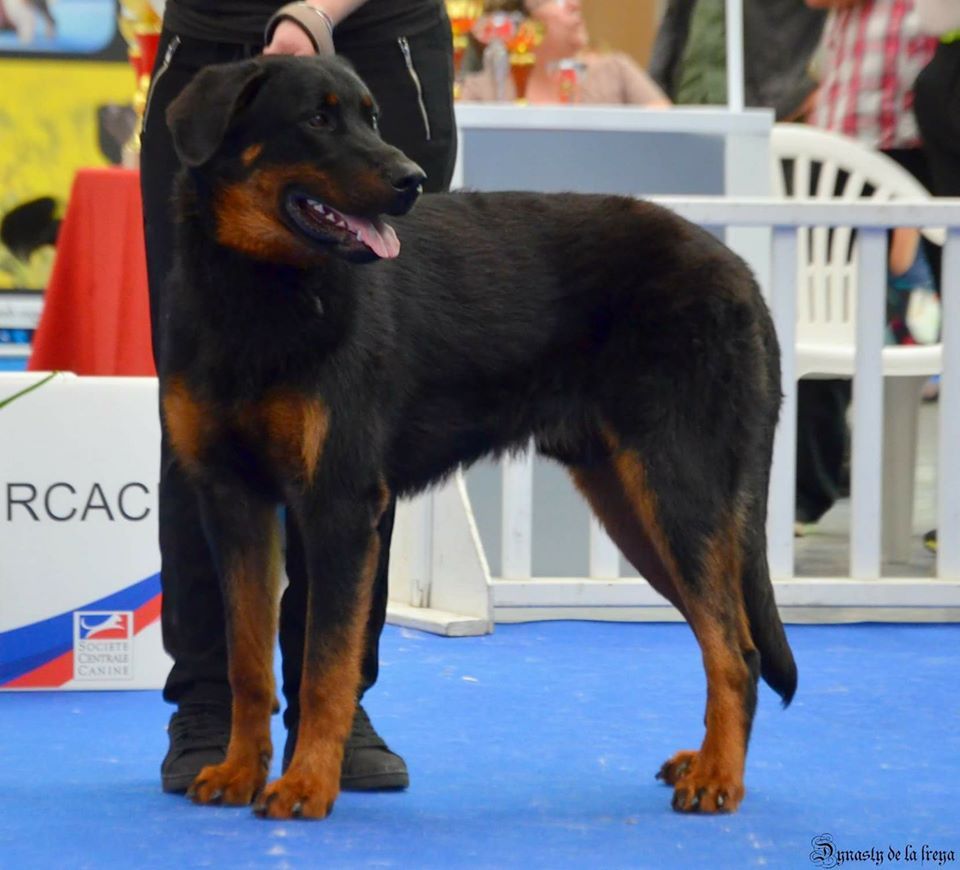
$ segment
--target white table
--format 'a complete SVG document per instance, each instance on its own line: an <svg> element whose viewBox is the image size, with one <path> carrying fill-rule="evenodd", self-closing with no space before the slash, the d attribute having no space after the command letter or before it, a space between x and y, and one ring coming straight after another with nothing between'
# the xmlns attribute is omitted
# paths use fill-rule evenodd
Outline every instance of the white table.
<svg viewBox="0 0 960 870"><path fill-rule="evenodd" d="M699 107L662 110L614 106L524 106L501 104L461 103L455 106L460 145L454 185L485 190L515 189L643 194L716 194L765 195L770 191L767 164L769 134L774 120L772 111L755 109L737 113L718 108Z"/></svg>

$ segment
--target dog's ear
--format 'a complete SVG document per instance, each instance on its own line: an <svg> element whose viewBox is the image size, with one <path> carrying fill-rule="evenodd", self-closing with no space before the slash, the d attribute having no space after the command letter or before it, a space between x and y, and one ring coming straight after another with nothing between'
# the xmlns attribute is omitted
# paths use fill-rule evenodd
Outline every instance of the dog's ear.
<svg viewBox="0 0 960 870"><path fill-rule="evenodd" d="M244 106L248 104L265 76L265 70L261 64L252 60L239 63L213 65L202 69L169 106L166 113L166 120L172 136L174 147L182 163L188 167L200 167L212 157L223 140L231 122Z"/></svg>

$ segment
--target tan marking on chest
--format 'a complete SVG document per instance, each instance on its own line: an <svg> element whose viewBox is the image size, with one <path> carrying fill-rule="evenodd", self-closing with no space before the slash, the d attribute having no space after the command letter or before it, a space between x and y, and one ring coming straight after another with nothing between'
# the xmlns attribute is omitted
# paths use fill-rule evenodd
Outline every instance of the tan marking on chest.
<svg viewBox="0 0 960 870"><path fill-rule="evenodd" d="M196 399L181 379L175 378L170 381L165 388L162 400L166 428L174 451L183 465L188 468L196 466L206 443L212 434L214 428L213 417L208 407Z"/></svg>
<svg viewBox="0 0 960 870"><path fill-rule="evenodd" d="M260 400L229 409L220 408L198 400L180 379L172 379L166 389L163 398L166 426L173 448L181 462L189 468L198 466L207 450L216 450L217 440L231 433L238 434L263 455L284 474L311 481L315 475L329 428L329 414L322 400L291 392L276 391Z"/></svg>
<svg viewBox="0 0 960 870"><path fill-rule="evenodd" d="M275 392L245 409L241 416L243 428L258 430L268 445L270 458L281 464L288 473L292 473L308 482L312 480L322 453L329 427L329 413L321 400L292 393Z"/></svg>

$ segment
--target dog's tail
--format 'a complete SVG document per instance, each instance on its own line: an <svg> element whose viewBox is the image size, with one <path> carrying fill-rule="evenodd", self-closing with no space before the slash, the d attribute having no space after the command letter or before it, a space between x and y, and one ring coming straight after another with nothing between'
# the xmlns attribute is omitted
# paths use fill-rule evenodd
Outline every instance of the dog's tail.
<svg viewBox="0 0 960 870"><path fill-rule="evenodd" d="M798 679L797 667L776 605L765 552L756 553L748 552L743 573L744 597L751 635L760 655L761 677L782 699L784 707L789 705L796 691ZM765 548L765 534L760 533L760 541Z"/></svg>
<svg viewBox="0 0 960 870"><path fill-rule="evenodd" d="M760 462L755 468L759 484L753 491L759 494L748 509L749 523L744 549L743 594L752 638L760 654L761 675L766 683L779 694L785 707L789 705L796 691L798 678L797 667L777 607L769 572L766 535L767 500L774 436L778 420L781 397L781 381L776 333L767 314L763 355L767 367L762 379L768 392L769 417L763 430L762 445L756 452Z"/></svg>

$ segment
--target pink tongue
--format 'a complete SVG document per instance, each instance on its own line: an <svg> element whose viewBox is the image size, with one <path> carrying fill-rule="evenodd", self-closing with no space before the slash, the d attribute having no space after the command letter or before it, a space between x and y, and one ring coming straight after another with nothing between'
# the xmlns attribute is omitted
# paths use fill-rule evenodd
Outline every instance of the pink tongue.
<svg viewBox="0 0 960 870"><path fill-rule="evenodd" d="M365 219L347 215L343 215L350 230L359 234L360 240L380 258L388 259L397 257L400 250L400 242L393 228L379 219L375 223Z"/></svg>

